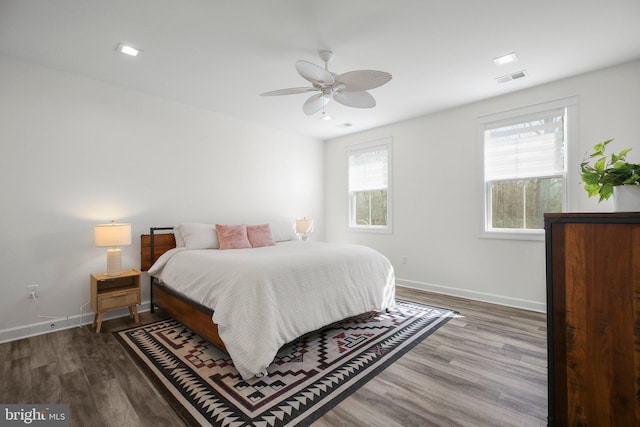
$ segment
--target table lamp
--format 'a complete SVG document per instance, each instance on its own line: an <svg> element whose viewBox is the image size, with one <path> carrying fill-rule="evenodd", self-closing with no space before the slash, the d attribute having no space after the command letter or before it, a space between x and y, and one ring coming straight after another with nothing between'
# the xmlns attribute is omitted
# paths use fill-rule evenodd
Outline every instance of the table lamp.
<svg viewBox="0 0 640 427"><path fill-rule="evenodd" d="M304 218L305 219L296 220L296 233L300 234L303 241L307 241L309 239L309 235L313 232L313 220L308 219Z"/></svg>
<svg viewBox="0 0 640 427"><path fill-rule="evenodd" d="M122 273L122 250L116 246L131 245L131 224L119 224L112 221L111 224L97 224L94 229L95 243L97 247L111 247L107 251L107 270L106 274L109 276L116 276Z"/></svg>

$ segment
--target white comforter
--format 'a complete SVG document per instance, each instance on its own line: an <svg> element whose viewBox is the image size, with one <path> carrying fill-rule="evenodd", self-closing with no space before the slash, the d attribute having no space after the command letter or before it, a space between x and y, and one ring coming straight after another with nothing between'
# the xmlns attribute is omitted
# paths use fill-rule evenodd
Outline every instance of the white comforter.
<svg viewBox="0 0 640 427"><path fill-rule="evenodd" d="M290 241L267 247L231 250L187 250L183 248L172 249L160 257L150 269L148 273L195 301L213 309L213 321L218 324L220 336L240 375L246 379L265 373L280 347L304 334L343 319L370 311L390 308L395 305L395 281L393 267L387 258L371 248L356 245L313 242Z"/></svg>

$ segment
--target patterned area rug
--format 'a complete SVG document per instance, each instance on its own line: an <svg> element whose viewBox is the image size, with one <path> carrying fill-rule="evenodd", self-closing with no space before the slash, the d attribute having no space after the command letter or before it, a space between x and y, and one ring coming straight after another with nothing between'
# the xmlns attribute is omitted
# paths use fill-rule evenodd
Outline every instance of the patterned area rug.
<svg viewBox="0 0 640 427"><path fill-rule="evenodd" d="M307 335L283 347L268 370L268 376L245 381L241 379L228 355L172 319L153 323L114 333L165 394L176 410L188 424L222 426L304 426L309 425L457 314L449 310L398 300L396 309L389 312L372 313L343 321Z"/></svg>

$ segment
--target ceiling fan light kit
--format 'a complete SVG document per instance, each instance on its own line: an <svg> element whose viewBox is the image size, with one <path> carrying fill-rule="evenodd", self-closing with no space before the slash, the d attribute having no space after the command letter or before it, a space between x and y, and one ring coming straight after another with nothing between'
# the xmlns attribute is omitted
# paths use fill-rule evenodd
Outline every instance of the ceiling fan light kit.
<svg viewBox="0 0 640 427"><path fill-rule="evenodd" d="M360 70L347 72L339 75L328 70L328 64L333 56L333 52L329 50L323 50L318 53L325 64L324 68L307 61L300 60L295 63L296 70L303 78L311 83L313 87L299 87L276 90L260 94L263 96L271 96L286 95L313 92L320 92L307 99L303 106L303 110L307 115L311 115L323 109L331 99L343 105L358 108L373 108L376 104L375 100L367 91L383 85L390 81L392 77L390 73L373 70Z"/></svg>

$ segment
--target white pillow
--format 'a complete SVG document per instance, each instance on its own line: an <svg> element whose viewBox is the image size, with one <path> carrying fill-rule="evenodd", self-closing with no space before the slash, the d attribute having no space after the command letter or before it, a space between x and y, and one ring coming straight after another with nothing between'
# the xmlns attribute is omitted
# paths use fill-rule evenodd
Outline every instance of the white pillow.
<svg viewBox="0 0 640 427"><path fill-rule="evenodd" d="M184 246L188 249L215 249L219 248L219 243L214 224L190 223L181 223L174 229L174 233L184 242ZM178 237L176 238L176 243L178 246Z"/></svg>
<svg viewBox="0 0 640 427"><path fill-rule="evenodd" d="M176 247L179 248L185 247L185 244L184 239L182 235L182 231L180 225L174 227L173 231L176 243Z"/></svg>
<svg viewBox="0 0 640 427"><path fill-rule="evenodd" d="M298 240L298 236L295 231L295 221L279 220L270 223L270 226L273 239L276 242L294 240Z"/></svg>

